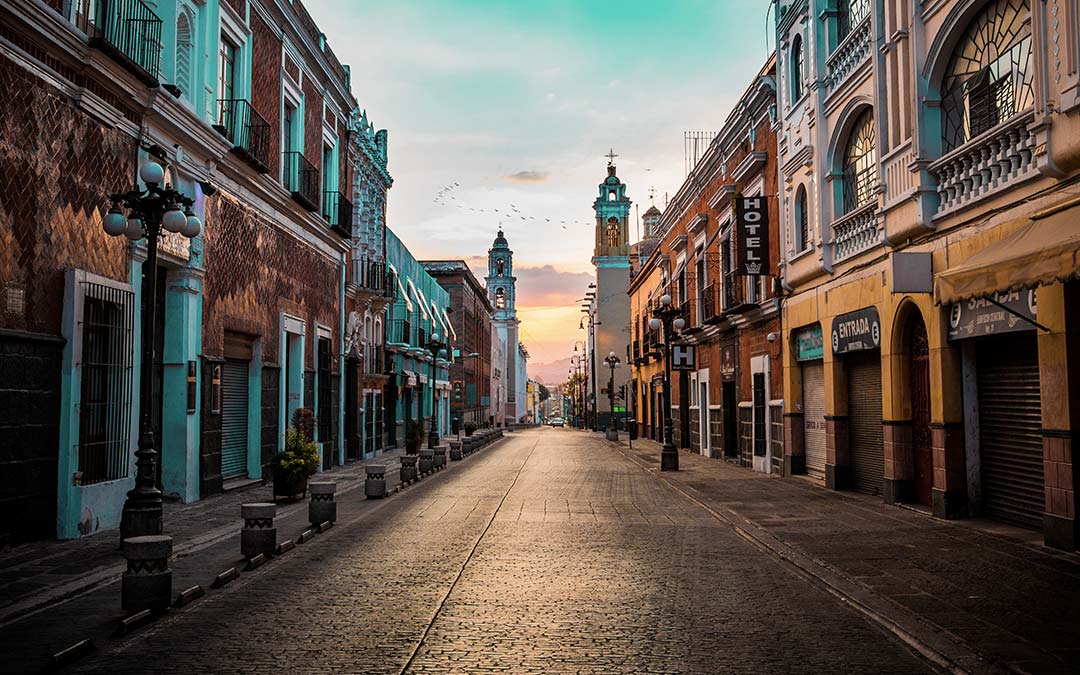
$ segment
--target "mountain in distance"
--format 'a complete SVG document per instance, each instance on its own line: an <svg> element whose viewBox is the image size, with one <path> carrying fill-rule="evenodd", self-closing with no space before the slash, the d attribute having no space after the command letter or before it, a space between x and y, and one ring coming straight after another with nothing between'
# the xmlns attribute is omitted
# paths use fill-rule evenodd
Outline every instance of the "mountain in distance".
<svg viewBox="0 0 1080 675"><path fill-rule="evenodd" d="M528 363L528 376L533 379L550 387L567 381L567 373L571 366L571 357L545 363Z"/></svg>

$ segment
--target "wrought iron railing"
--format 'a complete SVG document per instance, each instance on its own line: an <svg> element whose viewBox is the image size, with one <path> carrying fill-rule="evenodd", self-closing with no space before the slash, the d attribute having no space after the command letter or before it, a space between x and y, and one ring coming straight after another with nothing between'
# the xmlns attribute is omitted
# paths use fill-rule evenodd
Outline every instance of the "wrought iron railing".
<svg viewBox="0 0 1080 675"><path fill-rule="evenodd" d="M270 124L244 99L225 99L219 101L219 110L218 123L214 128L234 144L233 150L245 158L261 173L268 173L270 169Z"/></svg>
<svg viewBox="0 0 1080 675"><path fill-rule="evenodd" d="M350 274L350 282L353 286L385 296L389 295L388 291L391 287L389 283L387 266L382 262L373 261L367 258L357 258L352 260Z"/></svg>
<svg viewBox="0 0 1080 675"><path fill-rule="evenodd" d="M283 184L295 200L311 212L319 209L319 171L301 152L284 152L283 157Z"/></svg>
<svg viewBox="0 0 1080 675"><path fill-rule="evenodd" d="M701 315L703 323L707 323L718 318L720 314L720 310L717 284L714 283L707 286L702 290L701 303Z"/></svg>
<svg viewBox="0 0 1080 675"><path fill-rule="evenodd" d="M344 238L352 238L353 207L352 203L341 193L337 191L323 191L322 212L323 217L334 231Z"/></svg>
<svg viewBox="0 0 1080 675"><path fill-rule="evenodd" d="M76 20L77 26L88 36L90 45L103 50L128 67L150 86L157 86L160 73L160 62L162 31L162 21L142 0L80 0Z"/></svg>
<svg viewBox="0 0 1080 675"><path fill-rule="evenodd" d="M413 336L411 322L406 319L396 319L390 321L387 326L386 342L389 344L404 345L411 345Z"/></svg>

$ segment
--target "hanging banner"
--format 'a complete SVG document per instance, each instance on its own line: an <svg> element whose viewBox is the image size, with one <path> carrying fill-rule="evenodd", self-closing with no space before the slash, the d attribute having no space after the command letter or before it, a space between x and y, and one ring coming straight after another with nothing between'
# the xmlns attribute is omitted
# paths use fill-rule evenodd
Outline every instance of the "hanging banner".
<svg viewBox="0 0 1080 675"><path fill-rule="evenodd" d="M747 275L766 275L770 273L769 266L768 217L767 200L763 195L754 197L739 197L735 201L736 235L736 274Z"/></svg>

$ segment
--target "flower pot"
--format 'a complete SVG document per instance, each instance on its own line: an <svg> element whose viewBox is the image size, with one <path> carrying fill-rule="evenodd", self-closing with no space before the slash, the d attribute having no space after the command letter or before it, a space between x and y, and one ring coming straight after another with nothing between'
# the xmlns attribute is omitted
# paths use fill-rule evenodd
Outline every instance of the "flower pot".
<svg viewBox="0 0 1080 675"><path fill-rule="evenodd" d="M307 484L307 477L298 477L294 474L276 469L273 472L273 498L284 497L291 499L295 499L298 495L302 498L306 496Z"/></svg>

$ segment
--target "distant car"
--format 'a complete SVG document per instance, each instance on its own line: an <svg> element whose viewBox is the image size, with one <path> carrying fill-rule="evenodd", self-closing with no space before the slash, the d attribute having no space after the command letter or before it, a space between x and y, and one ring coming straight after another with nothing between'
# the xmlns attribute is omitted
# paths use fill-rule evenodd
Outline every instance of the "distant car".
<svg viewBox="0 0 1080 675"><path fill-rule="evenodd" d="M564 419L561 417L552 417L549 422L550 426L554 427L558 426L559 427L564 427L565 425Z"/></svg>

